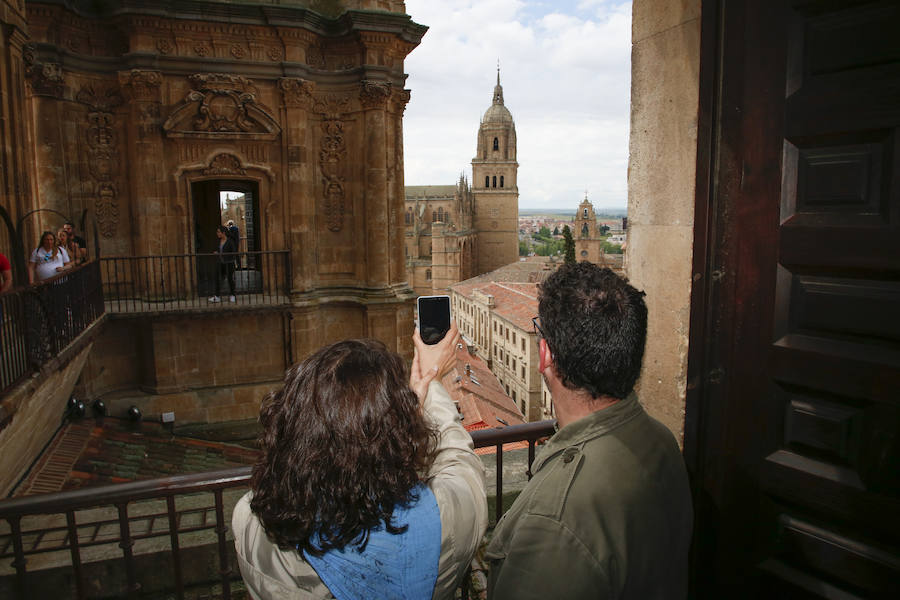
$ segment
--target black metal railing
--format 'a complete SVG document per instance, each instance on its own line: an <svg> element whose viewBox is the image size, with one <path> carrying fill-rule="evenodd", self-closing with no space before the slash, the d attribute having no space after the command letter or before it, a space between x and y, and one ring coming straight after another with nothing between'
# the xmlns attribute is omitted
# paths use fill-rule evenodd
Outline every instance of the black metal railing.
<svg viewBox="0 0 900 600"><path fill-rule="evenodd" d="M0 394L4 393L18 382L57 356L105 312L100 281L100 264L93 261L62 273L32 286L17 289L0 296L0 388Z"/></svg>
<svg viewBox="0 0 900 600"><path fill-rule="evenodd" d="M50 586L56 598L120 595L134 598L163 592L151 589L150 577L167 585L165 592L182 600L187 586L196 584L197 572L188 577L184 569L205 562L215 566L206 576L206 585L215 586L222 599L229 600L241 576L235 565L233 542L226 537L231 516L226 507L231 505L247 486L250 478L250 466L53 493L0 501L0 517L7 525L0 533L0 561L11 559L15 572L4 578L0 572L0 597L5 592L17 598L39 597ZM555 420L473 432L476 447L496 446L497 450L497 520L502 515L503 445L512 442L528 441L528 470L533 463L536 441L554 434ZM29 559L55 554L58 561L63 560L64 577L56 579L44 574L47 570L28 570ZM140 563L140 555L167 553L170 572L162 572ZM106 547L107 554L95 553L90 562L114 561L113 567L90 569L85 554L99 547ZM185 539L203 533L208 537L205 541L192 539L193 548L204 547L207 551L202 556L184 543ZM143 544L140 554L134 550L137 544ZM97 573L107 573L105 578L98 578Z"/></svg>
<svg viewBox="0 0 900 600"><path fill-rule="evenodd" d="M217 254L196 254L101 258L104 299L108 311L118 313L149 313L165 311L215 307L210 298L217 295L220 299L219 306L280 305L289 303L290 277L290 252L285 251L270 251L244 252L236 254L237 264L234 272L235 288L235 303L229 302L230 289Z"/></svg>

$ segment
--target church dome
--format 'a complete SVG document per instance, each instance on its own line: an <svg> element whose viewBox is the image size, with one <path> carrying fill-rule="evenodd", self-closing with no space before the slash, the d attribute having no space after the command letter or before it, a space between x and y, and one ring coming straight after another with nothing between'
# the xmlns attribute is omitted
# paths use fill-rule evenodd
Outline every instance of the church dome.
<svg viewBox="0 0 900 600"><path fill-rule="evenodd" d="M503 91L500 82L499 68L498 67L497 78L497 82L494 89L493 100L492 104L483 115L482 123L513 123L513 118L509 110L505 107L503 99Z"/></svg>

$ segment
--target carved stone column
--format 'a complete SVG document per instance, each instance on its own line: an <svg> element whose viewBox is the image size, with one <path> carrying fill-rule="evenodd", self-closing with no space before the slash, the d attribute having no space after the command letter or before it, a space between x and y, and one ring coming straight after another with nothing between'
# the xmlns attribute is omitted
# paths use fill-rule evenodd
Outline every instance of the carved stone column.
<svg viewBox="0 0 900 600"><path fill-rule="evenodd" d="M391 93L390 83L363 81L361 85L360 100L365 113L364 138L365 160L365 178L364 187L366 230L366 259L367 263L366 282L367 287L386 287L390 285L389 268L391 257L389 242L392 225L391 218L391 208L387 191L386 109Z"/></svg>
<svg viewBox="0 0 900 600"><path fill-rule="evenodd" d="M167 169L163 139L160 123L160 89L163 78L159 71L133 69L118 73L119 83L128 101L128 118L125 127L127 142L127 155L132 213L132 236L135 255L158 255L184 252L184 240L188 239L181 219L167 200Z"/></svg>
<svg viewBox="0 0 900 600"><path fill-rule="evenodd" d="M404 249L405 243L405 225L404 221L405 199L402 117L410 97L410 90L394 90L388 112L388 131L391 135L388 145L388 196L390 204L391 237L389 241L390 247L390 283L394 286L401 285L408 281Z"/></svg>
<svg viewBox="0 0 900 600"><path fill-rule="evenodd" d="M286 176L282 181L287 225L286 235L292 250L291 264L293 268L291 288L291 294L310 290L315 285L316 245L315 217L316 211L316 191L315 160L310 149L312 145L312 135L309 129L309 115L313 102L312 94L316 83L299 78L281 78L278 83L283 99L283 119L282 142L286 157Z"/></svg>

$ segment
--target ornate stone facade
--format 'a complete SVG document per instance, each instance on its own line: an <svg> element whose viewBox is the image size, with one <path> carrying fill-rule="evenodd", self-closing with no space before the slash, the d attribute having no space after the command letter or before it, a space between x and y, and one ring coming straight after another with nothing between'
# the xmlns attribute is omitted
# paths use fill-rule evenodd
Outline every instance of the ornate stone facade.
<svg viewBox="0 0 900 600"><path fill-rule="evenodd" d="M100 332L87 363L81 390L96 397L116 388L170 395L220 385L252 385L279 380L285 368L326 343L346 337L370 336L411 357L412 298L403 258L403 200L402 114L410 93L404 89L403 61L427 29L411 21L401 0L364 0L273 2L199 0L189 8L141 0L110 4L0 0L0 64L3 158L0 180L2 203L14 222L25 215L26 246L33 246L41 230L58 228L64 219L49 208L75 221L90 246L97 240L102 257L191 255L206 247L220 218L219 189L253 189L254 248L266 251L290 250L289 305L262 326L254 314L233 315L234 331L253 332L269 339L265 359L253 360L253 369L227 371L233 355L213 365L203 361L205 343L187 339L194 315L167 315L166 337L154 333L162 327L151 318L135 330L143 333L111 340L112 333ZM132 356L141 361L111 380L102 365L112 356ZM4 250L10 243L4 230L0 235Z"/></svg>

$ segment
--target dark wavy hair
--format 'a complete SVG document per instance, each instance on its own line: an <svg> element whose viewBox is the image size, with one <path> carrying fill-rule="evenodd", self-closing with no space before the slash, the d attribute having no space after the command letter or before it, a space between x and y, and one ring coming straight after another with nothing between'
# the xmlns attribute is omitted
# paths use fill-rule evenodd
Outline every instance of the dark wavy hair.
<svg viewBox="0 0 900 600"><path fill-rule="evenodd" d="M539 285L539 312L542 330L552 354L555 371L567 388L587 390L594 399L605 396L622 399L632 392L640 373L646 339L647 311L642 292L629 285L627 279L620 277L610 270L588 262L566 263Z"/></svg>
<svg viewBox="0 0 900 600"><path fill-rule="evenodd" d="M395 505L406 506L416 500L413 489L432 462L438 436L424 418L418 398L409 386L404 360L376 340L346 340L325 347L286 372L284 388L266 396L260 412L262 457L253 469L251 510L257 515L269 537L282 549L298 548L318 556L332 548L341 549L350 543L365 549L370 531L383 523L389 533L402 533L407 527L396 527L391 521Z"/></svg>

